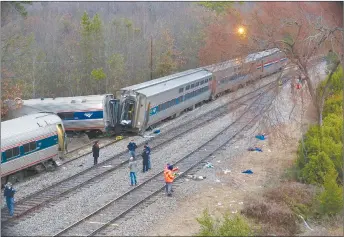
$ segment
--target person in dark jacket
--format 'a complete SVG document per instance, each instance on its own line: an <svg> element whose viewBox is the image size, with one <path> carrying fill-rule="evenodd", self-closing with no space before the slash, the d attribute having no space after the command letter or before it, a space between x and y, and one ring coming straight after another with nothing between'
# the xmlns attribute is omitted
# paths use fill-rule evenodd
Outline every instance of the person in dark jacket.
<svg viewBox="0 0 344 237"><path fill-rule="evenodd" d="M135 158L136 160L135 151L137 147L136 142L135 144L134 140L131 140L131 141L128 145L127 147L129 151L129 155L130 157L134 157L134 160Z"/></svg>
<svg viewBox="0 0 344 237"><path fill-rule="evenodd" d="M5 186L4 193L5 199L6 197L7 208L8 206L10 216L13 216L14 214L14 195L16 191L15 190L10 182L8 182Z"/></svg>
<svg viewBox="0 0 344 237"><path fill-rule="evenodd" d="M99 146L98 141L95 141L94 145L93 145L92 149L94 160L94 164L95 166L98 162L99 152L100 149Z"/></svg>
<svg viewBox="0 0 344 237"><path fill-rule="evenodd" d="M151 158L150 160L151 156L150 158L151 149L148 145L148 142L146 142L144 148L145 149L148 156L148 169L151 169Z"/></svg>
<svg viewBox="0 0 344 237"><path fill-rule="evenodd" d="M143 173L147 171L148 171L148 166L149 154L147 150L145 148L142 153L143 163Z"/></svg>

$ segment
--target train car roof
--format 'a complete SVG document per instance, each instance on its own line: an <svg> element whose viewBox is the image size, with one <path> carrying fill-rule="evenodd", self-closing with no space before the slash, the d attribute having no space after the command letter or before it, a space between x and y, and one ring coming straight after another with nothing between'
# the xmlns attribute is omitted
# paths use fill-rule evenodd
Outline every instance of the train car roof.
<svg viewBox="0 0 344 237"><path fill-rule="evenodd" d="M198 69L193 69L189 70L179 73L174 74L157 79L132 86L121 89L121 91L134 91L138 93L142 94L148 97L153 95L162 93L176 87L183 86L195 80L203 78L212 75L208 70L201 68Z"/></svg>
<svg viewBox="0 0 344 237"><path fill-rule="evenodd" d="M259 52L250 54L245 58L244 62L246 63L257 60L264 57L271 55L280 51L278 48L272 48L274 49L270 49L263 51Z"/></svg>
<svg viewBox="0 0 344 237"><path fill-rule="evenodd" d="M9 117L11 118L15 118L26 115L31 114L42 112L52 112L56 113L61 112L77 111L94 110L102 110L103 108L102 102L105 95L91 95L89 96L65 97L58 97L54 99L52 98L36 99L22 100L23 103L21 107L15 110L11 111Z"/></svg>
<svg viewBox="0 0 344 237"><path fill-rule="evenodd" d="M24 133L30 133L35 131L41 127L43 127L52 124L61 123L62 125L62 121L57 115L49 113L35 113L37 114L32 114L17 118L1 122L1 140L3 140L8 139L8 138L17 136Z"/></svg>
<svg viewBox="0 0 344 237"><path fill-rule="evenodd" d="M215 72L224 70L228 68L236 66L240 66L240 65L242 62L240 59L234 59L230 60L222 62L215 64L210 65L205 67L204 68L212 72ZM273 54L281 50L277 49L279 48L274 48L272 49L271 49L263 51L250 54L244 58L243 62L244 62L247 63L257 60L259 60L259 59Z"/></svg>

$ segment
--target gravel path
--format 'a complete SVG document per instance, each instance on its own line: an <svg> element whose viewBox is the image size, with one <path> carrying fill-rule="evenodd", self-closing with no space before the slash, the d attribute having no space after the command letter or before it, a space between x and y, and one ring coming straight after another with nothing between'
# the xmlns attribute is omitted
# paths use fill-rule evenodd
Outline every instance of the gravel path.
<svg viewBox="0 0 344 237"><path fill-rule="evenodd" d="M7 230L2 234L21 235L39 235L43 236L50 235L56 232L61 228L65 227L89 213L95 210L111 200L119 196L130 189L128 169L124 167L107 176L107 178L99 181L96 184L89 187L82 188L79 192L70 194L69 197L56 201L54 206L43 208L39 213L33 214L31 218L23 221ZM207 140L219 131L232 122L239 116L244 109L243 107L207 125L192 132L173 142L158 152L153 153L151 158L152 162L152 168L151 172L159 173L167 162L172 162L179 158L181 158ZM139 172L138 175L138 183L147 176ZM140 160L138 166L141 168ZM36 223L43 223L39 225Z"/></svg>
<svg viewBox="0 0 344 237"><path fill-rule="evenodd" d="M33 193L43 189L84 170L92 166L93 164L93 160L92 153L79 158L58 168L54 171L50 172L45 172L15 185L17 192L15 198L17 200L21 199ZM193 120L199 116L208 112L234 99L262 86L276 79L277 75L273 75L262 80L253 85L241 89L236 92L227 94L210 103L205 104L193 111L188 112L173 120L164 123L158 127L162 132L172 129L185 122ZM152 132L147 131L144 137L138 136L134 136L130 138L124 139L114 144L101 149L100 154L99 162L106 160L123 151L127 150L126 147L131 138L138 144L149 139L147 136L153 135ZM5 202L2 198L2 207L5 207Z"/></svg>

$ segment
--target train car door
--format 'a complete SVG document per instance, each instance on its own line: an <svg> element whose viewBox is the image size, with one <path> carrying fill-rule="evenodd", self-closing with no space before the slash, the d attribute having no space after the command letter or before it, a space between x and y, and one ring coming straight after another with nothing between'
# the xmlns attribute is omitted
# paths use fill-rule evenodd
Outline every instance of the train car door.
<svg viewBox="0 0 344 237"><path fill-rule="evenodd" d="M66 140L65 139L65 132L63 128L62 124L57 124L56 127L57 127L58 141L58 151L63 152L65 151Z"/></svg>
<svg viewBox="0 0 344 237"><path fill-rule="evenodd" d="M113 99L109 101L109 110L110 114L109 118L111 126L114 127L115 127L119 120L120 110L120 101L117 99Z"/></svg>

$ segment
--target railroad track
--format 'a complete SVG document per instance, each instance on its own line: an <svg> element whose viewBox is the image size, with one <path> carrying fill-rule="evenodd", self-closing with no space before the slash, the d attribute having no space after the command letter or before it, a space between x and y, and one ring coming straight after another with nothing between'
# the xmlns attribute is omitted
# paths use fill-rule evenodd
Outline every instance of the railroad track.
<svg viewBox="0 0 344 237"><path fill-rule="evenodd" d="M32 194L18 201L16 204L15 216L11 218L8 214L8 211L3 208L2 211L2 226L11 225L16 224L19 218L23 217L36 210L40 207L87 184L94 182L100 178L121 167L128 162L128 156L126 151L125 151L93 167L91 167L83 171L57 183L49 187ZM151 139L150 144L153 151L172 141L176 138L181 136L191 130L198 128L215 119L228 113L228 104L236 102L238 107L240 106L239 102L246 96L257 93L263 89L268 88L260 93L261 94L274 88L275 81L260 88L223 105L214 110L207 113L191 123L183 124L172 130L155 137L160 139ZM240 102L242 103L253 99L258 95L254 95ZM142 144L140 144L138 149L142 149Z"/></svg>
<svg viewBox="0 0 344 237"><path fill-rule="evenodd" d="M109 202L105 205L94 212L86 216L64 229L54 235L55 236L101 236L108 235L110 230L109 226L116 221L126 216L131 210L145 202L161 191L164 187L163 171L151 175L144 180L141 184L133 188L119 197ZM246 128L255 120L259 119L259 114L263 112L267 101L268 96L260 94L259 99L254 101L236 120L227 126L217 134L200 146L185 156L180 159L174 164L180 166L183 173L175 179L179 179L188 172L197 166L225 145ZM100 226L90 225L91 222L100 224Z"/></svg>

